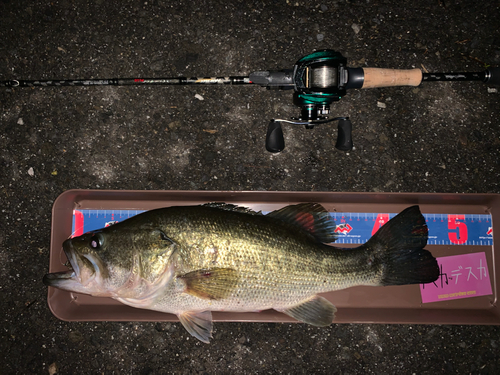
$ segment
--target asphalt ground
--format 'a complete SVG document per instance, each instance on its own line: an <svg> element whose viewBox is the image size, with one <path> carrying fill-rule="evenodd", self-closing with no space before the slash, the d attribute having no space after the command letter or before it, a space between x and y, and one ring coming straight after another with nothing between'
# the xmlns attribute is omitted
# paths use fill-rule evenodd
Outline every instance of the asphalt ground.
<svg viewBox="0 0 500 375"><path fill-rule="evenodd" d="M217 323L211 345L196 342L178 323L63 322L53 317L47 305L47 289L40 281L48 269L52 203L67 189L348 191L382 192L500 193L500 165L499 90L479 82L440 82L411 87L353 90L332 107L332 116L351 116L355 149L347 153L335 149L337 131L334 125L321 125L310 131L301 126L284 126L286 149L275 155L264 150L267 125L271 118L289 118L300 114L289 91L270 91L253 86L0 88L0 229L0 267L1 309L0 372L7 374L140 373L309 373L376 374L495 373L499 367L500 327L492 326L334 324L327 328L315 328L301 324ZM342 52L352 67L418 68L431 72L483 71L487 66L500 66L499 2L370 0L364 1L129 1L81 0L27 1L1 0L0 5L0 80L247 75L252 71L291 68L299 58L315 50L329 48Z"/></svg>

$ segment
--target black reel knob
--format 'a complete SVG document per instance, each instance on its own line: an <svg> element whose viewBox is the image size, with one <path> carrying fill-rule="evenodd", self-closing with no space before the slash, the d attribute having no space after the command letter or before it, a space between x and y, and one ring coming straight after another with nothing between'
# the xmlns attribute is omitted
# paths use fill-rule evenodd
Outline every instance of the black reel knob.
<svg viewBox="0 0 500 375"><path fill-rule="evenodd" d="M353 147L352 136L352 123L348 118L344 118L339 120L338 125L338 133L336 145L336 148L342 151L351 151Z"/></svg>
<svg viewBox="0 0 500 375"><path fill-rule="evenodd" d="M266 137L266 147L267 151L274 153L281 152L285 147L283 132L279 121L271 120L268 126L268 129Z"/></svg>

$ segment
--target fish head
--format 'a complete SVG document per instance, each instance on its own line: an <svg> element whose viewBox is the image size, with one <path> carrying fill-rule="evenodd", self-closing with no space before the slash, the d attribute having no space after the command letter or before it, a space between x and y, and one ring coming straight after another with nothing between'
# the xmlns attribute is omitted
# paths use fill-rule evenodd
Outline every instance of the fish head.
<svg viewBox="0 0 500 375"><path fill-rule="evenodd" d="M103 229L86 233L80 236L65 240L62 246L68 260L67 264L69 271L46 274L43 280L46 285L69 291L98 296L118 298L141 298L151 294L160 287L165 285L172 277L175 264L171 259L177 245L160 230L148 227L142 228L122 228L117 224Z"/></svg>

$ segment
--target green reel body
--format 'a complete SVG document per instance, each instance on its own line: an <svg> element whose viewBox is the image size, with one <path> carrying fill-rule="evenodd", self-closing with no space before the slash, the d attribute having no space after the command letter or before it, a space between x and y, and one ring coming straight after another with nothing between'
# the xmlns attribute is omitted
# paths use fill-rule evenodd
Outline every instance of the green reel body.
<svg viewBox="0 0 500 375"><path fill-rule="evenodd" d="M305 109L308 114L306 119L302 115L302 120L314 120L318 118L314 113L319 111L319 114L325 114L329 113L329 106L332 102L340 100L346 93L347 71L346 65L347 61L340 53L332 50L321 50L310 54L298 60L294 67L293 75L293 79L295 87L294 104Z"/></svg>

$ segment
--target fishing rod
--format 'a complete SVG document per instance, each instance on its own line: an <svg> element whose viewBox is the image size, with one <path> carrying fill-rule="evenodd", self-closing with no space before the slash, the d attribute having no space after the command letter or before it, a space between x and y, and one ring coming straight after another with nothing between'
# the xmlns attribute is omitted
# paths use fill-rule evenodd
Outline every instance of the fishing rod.
<svg viewBox="0 0 500 375"><path fill-rule="evenodd" d="M298 60L292 69L261 71L252 72L247 76L188 78L184 77L164 78L133 78L58 80L16 80L0 81L0 87L101 86L152 85L257 85L269 89L294 90L293 102L301 109L300 115L290 120L282 119L274 119L270 121L266 136L266 149L273 153L282 151L285 147L282 124L304 125L308 130L317 125L338 121L338 131L336 148L343 151L349 151L353 149L352 134L352 125L349 117L329 117L331 104L341 99L349 89L374 88L402 86L419 86L422 82L465 81L481 81L490 85L500 85L500 67L490 68L480 72L440 73L424 73L419 69L410 69L404 70L376 68L347 67L347 60L338 52L327 49L314 52Z"/></svg>

